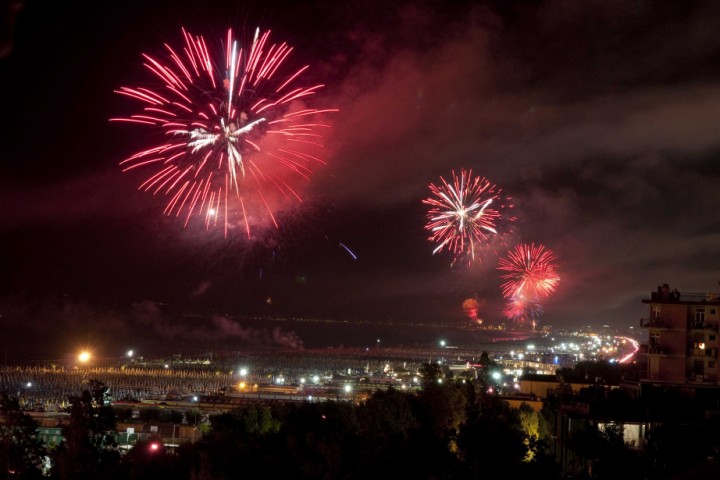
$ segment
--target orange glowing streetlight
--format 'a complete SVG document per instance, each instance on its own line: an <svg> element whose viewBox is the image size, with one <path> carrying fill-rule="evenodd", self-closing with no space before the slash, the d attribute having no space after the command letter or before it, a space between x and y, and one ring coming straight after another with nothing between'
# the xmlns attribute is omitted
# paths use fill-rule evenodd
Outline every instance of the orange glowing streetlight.
<svg viewBox="0 0 720 480"><path fill-rule="evenodd" d="M82 363L87 363L90 359L91 356L89 351L83 351L79 353L78 357L78 361Z"/></svg>

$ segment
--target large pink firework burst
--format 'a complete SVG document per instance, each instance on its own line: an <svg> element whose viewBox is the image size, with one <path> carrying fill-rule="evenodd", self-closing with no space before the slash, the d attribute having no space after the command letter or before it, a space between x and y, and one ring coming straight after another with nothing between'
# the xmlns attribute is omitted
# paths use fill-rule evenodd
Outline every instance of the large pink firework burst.
<svg viewBox="0 0 720 480"><path fill-rule="evenodd" d="M529 244L520 244L513 250L509 252L506 258L500 258L497 269L507 272L500 276L506 281L501 285L504 297L510 299L540 299L548 296L554 292L559 281L559 277L556 272L555 257L554 253L542 245Z"/></svg>
<svg viewBox="0 0 720 480"><path fill-rule="evenodd" d="M322 148L320 131L328 126L320 121L321 114L337 110L309 108L307 103L324 85L300 86L300 79L309 67L288 68L287 61L293 49L285 43L275 44L269 42L270 32L257 30L253 38L244 45L240 45L229 28L226 39L216 42L225 46L213 50L202 36L194 36L182 28L184 43L178 50L166 43L162 56L143 54L145 67L152 75L154 86L122 87L115 92L140 102L142 110L128 117L110 119L149 126L164 134L160 142L129 157L121 162L124 171L141 168L149 170L149 176L140 186L141 190L168 196L165 215L184 216L186 225L195 214L204 219L205 227L222 225L226 236L235 219L244 224L248 237L253 219L267 217L277 226L273 205L294 199L301 202L301 197L295 184L298 178L307 181L315 164L324 164L319 152Z"/></svg>
<svg viewBox="0 0 720 480"><path fill-rule="evenodd" d="M475 259L480 247L489 244L494 239L507 235L509 231L500 225L502 219L506 225L515 219L505 213L513 207L509 197L502 196L502 190L485 178L473 175L471 170L462 169L459 176L453 171L449 182L441 176L439 184L430 183L429 187L432 196L421 201L430 207L427 213L427 222L425 228L431 233L428 239L437 245L433 251L433 254L446 250L453 254L453 263L462 258L466 258L470 264Z"/></svg>

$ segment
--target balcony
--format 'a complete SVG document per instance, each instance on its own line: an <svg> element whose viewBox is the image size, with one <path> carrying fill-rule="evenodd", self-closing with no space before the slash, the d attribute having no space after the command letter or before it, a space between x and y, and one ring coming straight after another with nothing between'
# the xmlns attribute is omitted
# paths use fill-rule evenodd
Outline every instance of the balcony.
<svg viewBox="0 0 720 480"><path fill-rule="evenodd" d="M648 354L652 354L665 355L669 354L670 350L667 346L659 345L649 345L647 351Z"/></svg>
<svg viewBox="0 0 720 480"><path fill-rule="evenodd" d="M699 322L690 321L688 324L688 328L691 330L699 330L717 332L719 331L717 323Z"/></svg>
<svg viewBox="0 0 720 480"><path fill-rule="evenodd" d="M700 357L705 357L706 355L706 351L705 349L697 348L689 348L688 350L688 354L689 356Z"/></svg>
<svg viewBox="0 0 720 480"><path fill-rule="evenodd" d="M716 374L692 374L687 377L687 381L694 383L716 383L718 378Z"/></svg>
<svg viewBox="0 0 720 480"><path fill-rule="evenodd" d="M649 318L651 319L644 318L640 318L640 327L644 329L651 328L669 328L669 326L659 318Z"/></svg>

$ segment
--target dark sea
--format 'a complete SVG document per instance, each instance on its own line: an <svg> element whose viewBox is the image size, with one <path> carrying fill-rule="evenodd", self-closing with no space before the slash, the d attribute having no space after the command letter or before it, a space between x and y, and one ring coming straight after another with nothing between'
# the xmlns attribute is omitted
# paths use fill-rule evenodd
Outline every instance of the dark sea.
<svg viewBox="0 0 720 480"><path fill-rule="evenodd" d="M213 327L226 330L223 336L205 339L196 337L194 345L183 342L183 347L192 347L197 351L249 351L256 349L296 350L300 355L303 350L310 350L334 348L360 349L405 348L424 348L442 346L461 349L492 352L511 350L516 346L525 345L529 342L542 342L543 338L533 332L523 332L483 329L476 325L462 324L419 324L296 319L261 319L235 318L231 324L215 323Z"/></svg>
<svg viewBox="0 0 720 480"><path fill-rule="evenodd" d="M73 362L81 348L89 349L97 359L122 361L129 350L145 358L197 358L210 355L232 355L261 351L276 350L301 355L304 351L333 348L340 349L429 348L442 346L449 349L455 348L488 353L511 350L534 342L539 347L550 340L533 333L486 329L470 324L418 324L296 319L277 319L229 317L181 318L168 327L115 331L105 335L101 327L90 335L62 334L36 335L32 342L22 342L22 332L16 333L15 338L5 337L5 364L32 364L54 362Z"/></svg>

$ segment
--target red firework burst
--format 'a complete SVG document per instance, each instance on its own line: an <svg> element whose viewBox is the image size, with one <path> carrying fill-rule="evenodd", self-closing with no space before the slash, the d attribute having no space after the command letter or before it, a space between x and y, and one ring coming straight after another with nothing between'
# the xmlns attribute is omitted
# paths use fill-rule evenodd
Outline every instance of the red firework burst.
<svg viewBox="0 0 720 480"><path fill-rule="evenodd" d="M509 300L503 313L508 319L513 320L519 324L525 324L529 322L535 325L543 312L543 308L538 299L527 299L519 297L514 297Z"/></svg>
<svg viewBox="0 0 720 480"><path fill-rule="evenodd" d="M467 171L463 169L458 177L452 170L452 178L447 182L442 176L438 185L432 183L428 186L433 196L421 201L430 207L427 213L427 222L425 228L431 232L429 240L437 244L432 254L446 250L452 253L454 262L465 256L470 264L475 258L478 248L482 245L486 245L494 239L510 233L499 226L501 219L510 222L515 218L506 215L506 210L513 208L509 197L502 197L502 190L485 178L472 175L472 170Z"/></svg>
<svg viewBox="0 0 720 480"><path fill-rule="evenodd" d="M293 184L296 178L308 179L313 165L325 163L317 156L322 148L320 130L328 126L319 120L320 114L338 110L309 108L305 103L324 86L297 86L308 67L290 68L286 65L293 48L285 44L270 44L270 32L256 31L254 38L245 45L239 45L229 29L223 47L213 52L203 36L194 36L182 28L184 43L178 50L165 43L165 53L160 57L143 54L145 65L156 82L156 86L122 87L115 92L141 102L142 110L128 117L110 119L149 126L165 134L160 143L138 152L121 162L124 171L140 168L150 169L150 175L139 189L170 197L163 212L167 215L185 216L185 226L194 214L204 216L205 227L223 224L226 236L235 216L244 223L248 235L257 211L265 211L277 227L273 206L278 201L301 198Z"/></svg>
<svg viewBox="0 0 720 480"><path fill-rule="evenodd" d="M505 257L499 260L498 269L507 272L500 277L506 281L502 285L503 296L510 299L538 299L546 297L554 292L559 281L559 277L556 272L556 267L554 263L556 259L553 252L541 245L529 244L520 244Z"/></svg>

